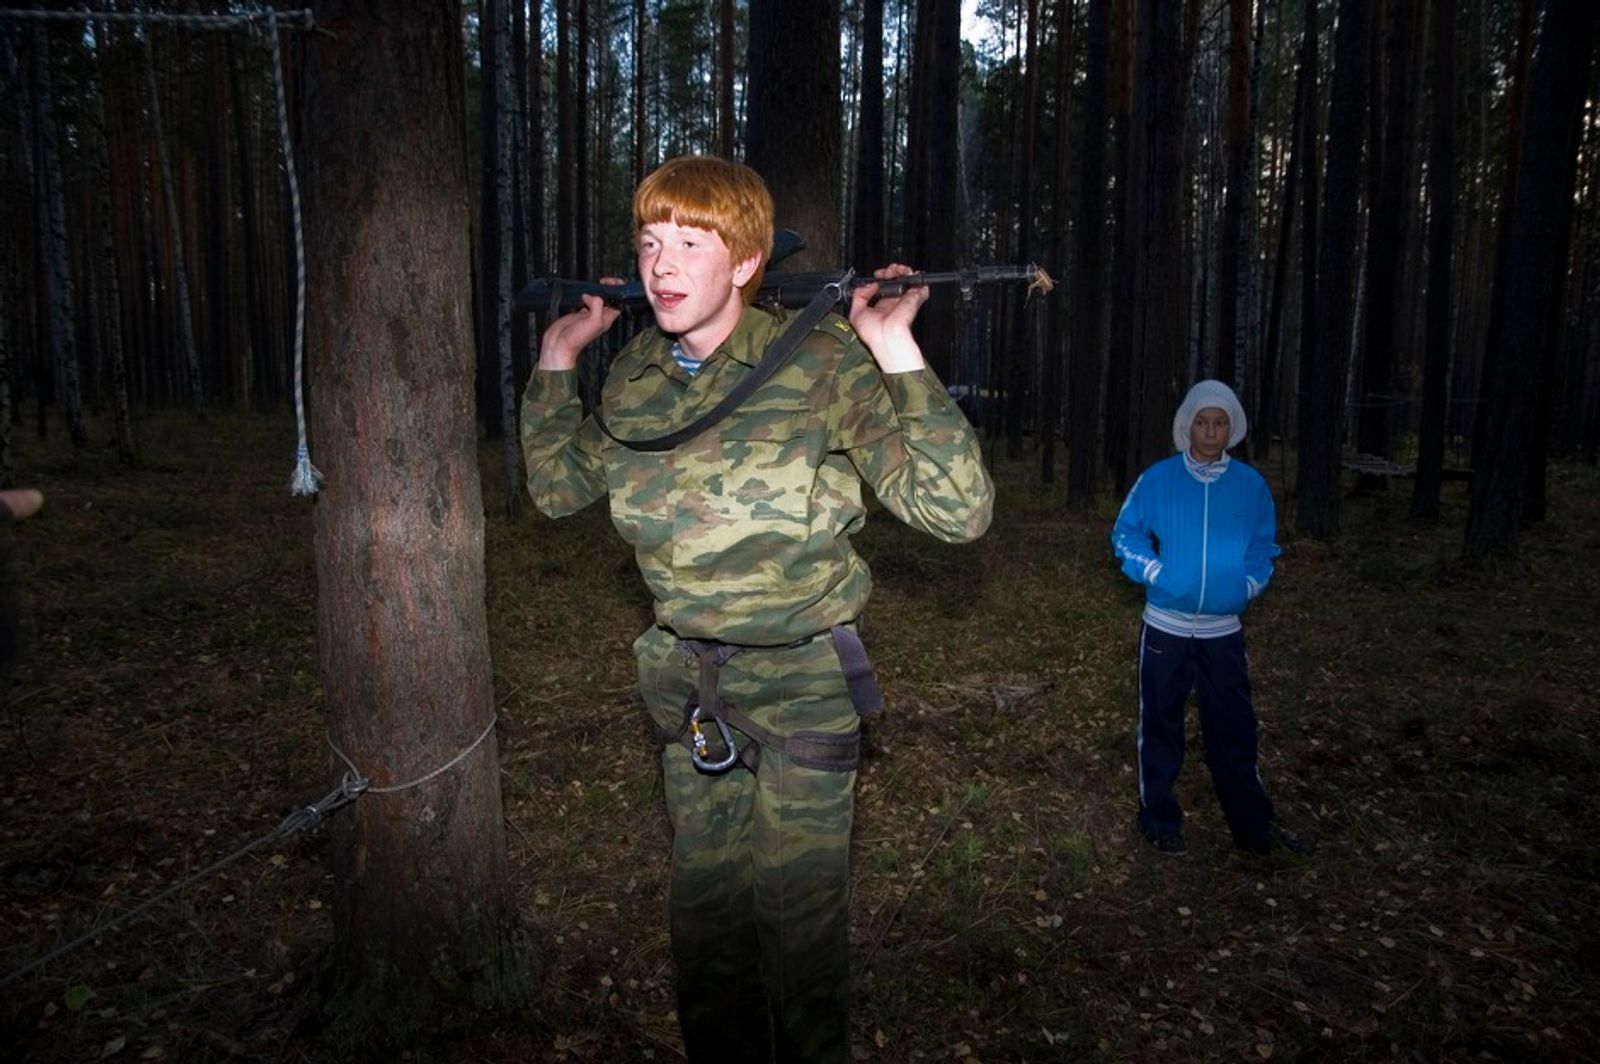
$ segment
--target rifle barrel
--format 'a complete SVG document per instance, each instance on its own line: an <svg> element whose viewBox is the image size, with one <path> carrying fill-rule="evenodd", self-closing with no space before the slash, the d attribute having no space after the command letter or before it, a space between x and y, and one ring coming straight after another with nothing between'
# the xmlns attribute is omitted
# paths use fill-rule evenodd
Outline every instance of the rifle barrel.
<svg viewBox="0 0 1600 1064"><path fill-rule="evenodd" d="M988 284L1027 283L1032 291L1047 293L1055 286L1049 274L1037 265L1003 265L944 271L924 271L885 281L869 277L852 277L844 286L848 292L874 283L880 284L879 296L896 296L913 287L952 284L960 285L964 298L970 298L975 287ZM582 295L597 295L609 303L635 310L648 304L643 285L638 279L622 285L603 285L598 283L557 279L539 279L529 283L517 297L517 306L525 311L566 310L580 306ZM757 301L790 307L803 306L827 285L839 283L844 274L831 272L772 274L763 280Z"/></svg>

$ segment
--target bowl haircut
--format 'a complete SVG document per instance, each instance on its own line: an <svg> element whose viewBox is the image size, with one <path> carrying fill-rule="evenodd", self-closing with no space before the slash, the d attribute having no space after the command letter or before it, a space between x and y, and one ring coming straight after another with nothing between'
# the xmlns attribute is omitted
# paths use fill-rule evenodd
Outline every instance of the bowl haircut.
<svg viewBox="0 0 1600 1064"><path fill-rule="evenodd" d="M634 237L645 226L662 221L715 232L728 247L733 264L759 254L760 262L740 293L745 303L750 303L757 295L772 246L775 209L771 195L762 178L747 166L712 156L686 155L670 159L644 178L633 195Z"/></svg>

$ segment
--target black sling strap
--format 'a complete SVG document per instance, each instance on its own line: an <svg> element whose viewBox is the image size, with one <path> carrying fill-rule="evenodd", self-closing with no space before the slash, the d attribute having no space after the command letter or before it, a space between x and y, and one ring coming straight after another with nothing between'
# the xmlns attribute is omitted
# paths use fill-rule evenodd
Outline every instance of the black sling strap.
<svg viewBox="0 0 1600 1064"><path fill-rule="evenodd" d="M708 412L689 424L664 435L647 439L627 440L615 435L605 423L597 406L592 415L602 432L616 442L632 450L644 452L662 452L671 450L706 431L740 406L753 392L774 375L805 338L841 298L853 276L853 271L847 270L836 279L825 285L779 336L767 348L758 363Z"/></svg>

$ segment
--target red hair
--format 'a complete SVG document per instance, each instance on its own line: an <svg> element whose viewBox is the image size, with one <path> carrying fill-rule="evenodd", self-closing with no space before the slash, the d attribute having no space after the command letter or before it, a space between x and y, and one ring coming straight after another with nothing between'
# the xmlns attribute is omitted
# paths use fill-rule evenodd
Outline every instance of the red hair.
<svg viewBox="0 0 1600 1064"><path fill-rule="evenodd" d="M759 255L756 269L740 293L747 304L757 295L772 246L775 209L770 193L761 177L747 166L712 156L684 155L665 162L641 181L633 196L633 217L635 236L645 226L663 221L715 232L727 246L734 264Z"/></svg>

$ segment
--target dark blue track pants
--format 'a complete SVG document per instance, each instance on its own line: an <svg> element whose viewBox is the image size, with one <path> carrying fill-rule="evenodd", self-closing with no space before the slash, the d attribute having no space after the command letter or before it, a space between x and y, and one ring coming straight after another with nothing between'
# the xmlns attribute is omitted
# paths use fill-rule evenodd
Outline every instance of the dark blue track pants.
<svg viewBox="0 0 1600 1064"><path fill-rule="evenodd" d="M1176 636L1144 624L1141 635L1139 659L1139 799L1138 827L1148 837L1154 838L1180 831L1184 813L1173 792L1185 754L1185 706L1191 690L1196 692L1205 757L1223 812L1235 839L1244 843L1264 839L1274 812L1258 773L1258 743L1243 633L1205 639Z"/></svg>

